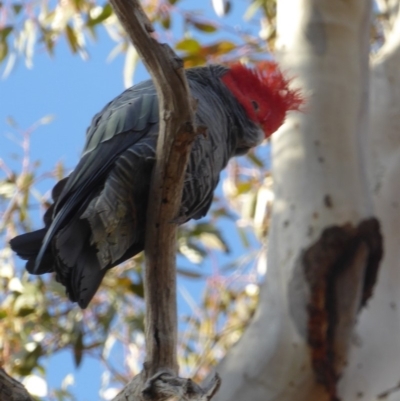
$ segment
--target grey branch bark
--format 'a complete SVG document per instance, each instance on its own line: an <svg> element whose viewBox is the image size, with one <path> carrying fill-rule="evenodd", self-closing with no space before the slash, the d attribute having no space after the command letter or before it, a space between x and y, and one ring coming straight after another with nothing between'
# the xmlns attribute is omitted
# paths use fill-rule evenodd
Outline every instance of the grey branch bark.
<svg viewBox="0 0 400 401"><path fill-rule="evenodd" d="M34 401L32 397L28 393L24 386L22 384L11 377L2 369L0 367L0 401Z"/></svg>
<svg viewBox="0 0 400 401"><path fill-rule="evenodd" d="M157 145L156 162L153 173L148 205L145 247L146 270L145 279L146 320L145 330L147 355L144 372L137 376L114 400L156 400L179 399L204 401L210 400L219 387L220 379L216 375L209 384L204 390L190 380L177 377L178 367L176 356L177 333L176 286L176 219L181 201L184 176L191 146L196 134L196 128L194 124L194 113L195 101L191 98L182 63L168 45L158 43L151 35L154 30L151 23L136 0L110 0L116 14L152 77L158 94L160 111L160 131Z"/></svg>
<svg viewBox="0 0 400 401"><path fill-rule="evenodd" d="M147 358L146 367L148 378L161 369L167 369L175 373L179 372L176 357L177 330L175 257L176 251L176 226L173 222L177 215L182 195L183 181L190 148L195 135L192 104L182 62L167 45L160 44L150 35L154 30L138 1L118 0L110 0L119 19L151 75L157 90L160 107L160 132L157 146L156 163L153 174L148 206L145 248L146 265L145 284L146 310L146 346Z"/></svg>
<svg viewBox="0 0 400 401"><path fill-rule="evenodd" d="M170 400L183 401L210 401L214 395L218 391L220 384L220 378L216 375L207 385L202 388L189 379L185 379L177 377L169 372L161 371L146 381L144 381L143 372L135 377L112 401L165 401Z"/></svg>

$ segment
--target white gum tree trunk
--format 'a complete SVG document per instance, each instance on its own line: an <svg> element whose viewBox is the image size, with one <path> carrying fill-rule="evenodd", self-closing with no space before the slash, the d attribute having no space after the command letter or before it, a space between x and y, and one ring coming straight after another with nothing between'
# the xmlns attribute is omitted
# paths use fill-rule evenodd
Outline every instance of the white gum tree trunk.
<svg viewBox="0 0 400 401"><path fill-rule="evenodd" d="M352 347L348 366L340 383L343 400L376 400L395 401L400 400L400 231L400 61L400 26L399 1L389 1L392 24L390 33L384 46L372 61L370 77L370 103L369 140L366 144L368 174L375 212L379 219L384 240L384 257L381 264L377 283L373 295L367 306L360 315L355 333L357 339Z"/></svg>
<svg viewBox="0 0 400 401"><path fill-rule="evenodd" d="M222 377L222 387L215 399L219 401L356 401L400 400L400 78L400 18L397 14L399 1L390 0L392 33L371 66L369 54L372 2L367 0L278 0L278 53L284 69L295 78L294 83L302 89L307 101L304 113L294 113L273 139L273 172L275 187L275 199L268 245L268 269L256 315L240 341L229 353L217 369Z"/></svg>

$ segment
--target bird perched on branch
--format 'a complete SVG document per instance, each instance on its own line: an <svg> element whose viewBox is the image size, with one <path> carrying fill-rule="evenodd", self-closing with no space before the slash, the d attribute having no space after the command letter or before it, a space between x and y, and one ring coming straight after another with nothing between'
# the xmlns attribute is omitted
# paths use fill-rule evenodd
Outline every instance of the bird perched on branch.
<svg viewBox="0 0 400 401"><path fill-rule="evenodd" d="M154 163L159 127L159 111L157 95L153 82L149 80L130 88L106 105L103 110L94 117L86 135L86 142L82 156L77 166L70 176L58 182L52 190L53 203L44 216L45 228L15 237L10 243L13 250L22 258L27 260L26 269L33 274L56 272L56 279L64 285L71 300L86 308L99 286L107 270L119 264L143 250L144 246L147 204L151 174ZM199 219L206 214L211 204L220 173L231 157L244 154L270 136L283 123L288 110L298 110L302 102L299 92L288 89L288 83L274 62L261 62L251 69L239 63L228 67L213 65L185 70L192 96L197 100L195 124L207 127L207 136L199 135L195 138L188 162L178 222L182 223L192 218Z"/></svg>

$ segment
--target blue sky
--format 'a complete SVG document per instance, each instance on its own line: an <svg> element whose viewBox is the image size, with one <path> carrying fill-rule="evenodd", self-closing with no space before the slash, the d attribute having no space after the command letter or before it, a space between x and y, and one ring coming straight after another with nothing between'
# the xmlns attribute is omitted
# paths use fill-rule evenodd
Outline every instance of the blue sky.
<svg viewBox="0 0 400 401"><path fill-rule="evenodd" d="M22 129L26 129L41 118L50 114L56 117L51 124L42 126L32 135L31 150L32 159L41 161L40 171L44 172L52 169L57 162L61 160L67 168L73 168L77 162L84 142L85 132L93 115L99 111L104 105L124 89L122 74L124 59L118 56L111 64L106 62L107 56L115 45L101 28L98 42L89 47L90 58L87 62L71 54L64 39L57 45L54 59L45 54L36 54L34 58L34 67L28 70L21 59L8 78L0 81L0 157L16 170L20 164L11 155L21 153L20 147L7 137L13 130L5 122L10 115ZM47 365L47 379L50 386L59 387L64 377L71 372L75 374L75 385L71 388L79 401L99 399L98 392L102 367L96 360L86 358L78 371L74 370L72 355L66 351L50 359ZM232 13L221 21L230 26L243 24L242 17L248 5L247 0L233 2ZM194 6L200 10L199 4L204 4L202 9L205 15L215 20L215 15L209 2L200 2L193 0L181 0L182 7L188 9ZM180 280L179 285L188 287L195 299L199 299L201 289L188 280ZM234 251L231 257L238 256L242 250L238 239L229 235L229 241L233 246ZM139 65L134 82L139 82L148 77L143 67ZM50 190L54 182L46 179L39 187L41 191ZM212 42L217 36L199 35L200 39ZM181 311L189 311L180 295L179 300ZM254 23L251 29L256 33L259 27ZM223 38L229 38L229 33L222 33Z"/></svg>

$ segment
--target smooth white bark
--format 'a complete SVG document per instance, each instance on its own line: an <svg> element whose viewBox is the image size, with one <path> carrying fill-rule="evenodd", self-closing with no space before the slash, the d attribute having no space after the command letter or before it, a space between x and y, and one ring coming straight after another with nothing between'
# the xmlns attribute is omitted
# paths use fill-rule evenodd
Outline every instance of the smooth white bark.
<svg viewBox="0 0 400 401"><path fill-rule="evenodd" d="M383 399L389 401L400 400L400 390L398 386L400 378L400 231L400 63L400 14L390 17L393 22L392 30L384 46L373 61L371 71L370 140L364 145L368 145L367 164L376 213L381 223L384 240L384 255L376 288L373 297L361 315L355 334L356 338L350 356L349 365L341 382L343 399L347 401ZM391 7L398 13L398 0L397 7Z"/></svg>
<svg viewBox="0 0 400 401"><path fill-rule="evenodd" d="M274 400L318 401L330 399L323 386L316 384L306 337L308 287L299 280L291 284L303 250L316 241L327 226L349 223L355 225L372 214L372 204L369 197L365 169L362 162L362 141L366 141L368 100L368 48L371 5L369 1L350 0L344 1L320 0L279 0L278 5L278 45L281 61L288 74L296 77L295 84L301 87L307 100L307 105L303 114L293 114L284 126L273 138L273 172L275 184L275 199L268 248L268 273L262 292L259 307L253 321L239 342L220 365L218 371L222 377L222 387L216 397L216 401L237 400L265 401Z"/></svg>

